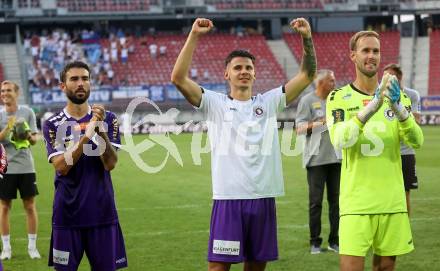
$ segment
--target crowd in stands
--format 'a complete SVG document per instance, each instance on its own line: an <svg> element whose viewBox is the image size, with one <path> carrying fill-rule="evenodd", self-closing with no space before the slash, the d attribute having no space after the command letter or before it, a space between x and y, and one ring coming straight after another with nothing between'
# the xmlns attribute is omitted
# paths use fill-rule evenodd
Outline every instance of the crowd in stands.
<svg viewBox="0 0 440 271"><path fill-rule="evenodd" d="M58 29L51 32L43 31L40 35L36 34L26 34L24 41L24 48L27 54L32 57L32 65L28 65L28 79L31 87L42 89L48 89L57 88L59 81L59 74L66 63L79 60L89 63L93 69L92 74L93 83L99 85L111 85L114 77L114 73L112 65L120 61L124 64L127 62L129 54L134 52L133 36L126 36L121 29L109 34L109 38L105 40L101 38L99 33L92 30L84 29L80 31L74 31L72 35L62 29Z"/></svg>
<svg viewBox="0 0 440 271"><path fill-rule="evenodd" d="M75 12L91 12L114 11L119 12L126 11L142 11L149 10L150 5L158 5L159 1L157 0L57 0L57 6L62 8L66 8L70 11Z"/></svg>
<svg viewBox="0 0 440 271"><path fill-rule="evenodd" d="M77 60L81 60L90 64L93 84L97 86L124 86L157 85L169 84L171 71L175 60L184 43L186 34L156 33L154 28L150 28L145 34L133 35L126 33L121 29L114 29L106 33L86 29L69 33L63 30L43 31L40 35L34 34L25 34L24 47L27 53L32 59L32 65L28 65L28 79L32 90L38 89L42 90L57 88L61 69L66 63ZM254 31L250 32L237 26L231 33L213 33L207 37L200 49L195 53L195 59L190 73L191 77L201 83L208 83L223 84L224 59L230 50L239 48L248 49L257 55L257 67L259 71L259 79L256 84L257 88L261 90L273 87L273 82L283 82L285 78L282 67L278 64L268 46L264 36Z"/></svg>
<svg viewBox="0 0 440 271"><path fill-rule="evenodd" d="M205 0L205 3L213 5L218 9L283 9L287 8L304 9L322 9L322 4L320 0L236 0Z"/></svg>

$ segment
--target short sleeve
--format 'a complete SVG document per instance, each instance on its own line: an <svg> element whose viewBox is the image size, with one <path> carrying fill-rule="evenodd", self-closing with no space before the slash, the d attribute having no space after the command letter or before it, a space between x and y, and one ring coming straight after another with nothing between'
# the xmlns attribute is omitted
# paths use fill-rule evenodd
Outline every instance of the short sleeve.
<svg viewBox="0 0 440 271"><path fill-rule="evenodd" d="M114 143L119 145L121 142L120 136L119 125L118 120L115 114L109 111L107 111L106 118L106 120L105 120L108 126L108 136L111 143Z"/></svg>
<svg viewBox="0 0 440 271"><path fill-rule="evenodd" d="M308 104L307 97L305 96L303 96L300 100L298 105L296 117L296 124L297 126L300 124L309 122L312 118L310 109L310 105Z"/></svg>
<svg viewBox="0 0 440 271"><path fill-rule="evenodd" d="M64 151L56 149L59 144L58 145L56 137L57 131L57 130L54 125L54 124L46 120L43 125L43 136L46 148L48 161L50 162L51 158L57 155L64 153Z"/></svg>
<svg viewBox="0 0 440 271"><path fill-rule="evenodd" d="M28 123L31 130L31 133L37 133L38 131L37 125L36 122L36 118L35 114L33 110L29 108L29 116Z"/></svg>
<svg viewBox="0 0 440 271"><path fill-rule="evenodd" d="M277 113L283 111L286 107L286 100L285 89L284 85L279 87L275 88L264 93L262 95L263 98L269 105L274 107Z"/></svg>
<svg viewBox="0 0 440 271"><path fill-rule="evenodd" d="M208 118L214 111L218 110L219 106L221 105L225 95L220 93L205 89L202 88L202 97L201 102L199 107L195 107L198 111L202 112L204 116L204 118Z"/></svg>

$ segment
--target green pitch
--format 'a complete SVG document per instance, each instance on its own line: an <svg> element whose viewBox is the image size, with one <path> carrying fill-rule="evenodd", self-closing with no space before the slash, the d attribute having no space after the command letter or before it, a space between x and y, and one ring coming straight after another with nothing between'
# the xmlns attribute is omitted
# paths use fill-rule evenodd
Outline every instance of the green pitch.
<svg viewBox="0 0 440 271"><path fill-rule="evenodd" d="M211 198L210 154L202 155L202 166L194 165L190 151L191 133L172 137L177 146L182 157L183 168L171 156L164 169L157 174L147 174L136 167L127 153L121 151L117 168L112 172L120 220L126 243L129 267L125 270L139 271L150 270L180 270L184 271L207 270L206 258ZM440 208L439 161L440 157L439 128L424 127L425 144L417 154L417 171L420 182L420 190L412 192L412 226L416 249L413 253L398 258L397 270L440 270L440 259L438 252L440 245L440 221L439 212ZM309 254L308 235L308 195L305 170L301 168L301 156L291 157L283 156L283 163L286 191L286 196L277 200L279 245L280 260L269 265L267 270L289 271L294 270L338 270L338 256L330 252L313 256ZM11 213L12 260L3 263L6 270L19 271L29 271L50 270L47 266L47 260L50 236L50 226L53 195L53 168L47 161L43 143L39 142L33 149L37 170L37 177L40 194L37 198L37 205L40 219L38 237L38 247L43 258L39 260L29 260L27 253L27 235L21 201L15 199ZM157 166L165 159L166 150L157 145L141 156L151 166ZM323 237L325 241L328 233L327 206L324 202L323 225ZM79 270L90 270L86 258ZM367 257L366 270L371 270L370 257ZM136 141L142 141L146 136L135 136ZM236 265L231 270L241 270L242 265Z"/></svg>

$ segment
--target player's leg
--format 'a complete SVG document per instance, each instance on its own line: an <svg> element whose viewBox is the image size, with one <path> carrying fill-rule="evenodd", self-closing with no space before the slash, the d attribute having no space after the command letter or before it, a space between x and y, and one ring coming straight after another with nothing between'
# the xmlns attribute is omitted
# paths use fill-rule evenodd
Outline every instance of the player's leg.
<svg viewBox="0 0 440 271"><path fill-rule="evenodd" d="M244 226L244 219L242 213L242 203L246 200L214 200L212 210L210 226L210 233L208 245L208 271L219 270L229 270L231 264L235 263L244 262L245 245L244 247L245 241L244 236L246 236Z"/></svg>
<svg viewBox="0 0 440 271"><path fill-rule="evenodd" d="M243 271L264 271L266 267L267 263L265 262L245 262Z"/></svg>
<svg viewBox="0 0 440 271"><path fill-rule="evenodd" d="M307 177L309 188L309 221L310 237L311 253L316 254L321 252L320 246L321 248L322 238L320 237L321 231L321 221L322 205L324 189L326 175L324 166L315 166L311 167L307 167Z"/></svg>
<svg viewBox="0 0 440 271"><path fill-rule="evenodd" d="M2 251L0 257L1 261L2 260L10 259L12 254L11 250L10 237L10 233L9 228L10 230L9 217L9 212L11 208L12 200L8 200L0 199L0 227L2 242Z"/></svg>
<svg viewBox="0 0 440 271"><path fill-rule="evenodd" d="M395 269L396 257L397 256L381 256L374 254L373 259L373 263L372 270L375 271L392 271Z"/></svg>
<svg viewBox="0 0 440 271"><path fill-rule="evenodd" d="M95 227L90 228L85 230L85 251L90 263L91 269L93 271L98 271L102 270L111 271L127 267L128 265L124 241L122 232L119 223L118 224Z"/></svg>
<svg viewBox="0 0 440 271"><path fill-rule="evenodd" d="M385 271L394 270L396 261L396 256L411 252L414 248L408 214L404 213L396 213L394 214L387 214L375 215L379 217L378 228L373 244L373 251L374 255L373 260L373 270L381 270Z"/></svg>
<svg viewBox="0 0 440 271"><path fill-rule="evenodd" d="M3 180L0 180L0 231L2 239L2 252L0 256L0 260L11 259L10 231L9 215L12 205L12 199L16 199L17 195L17 181L16 174L3 174Z"/></svg>
<svg viewBox="0 0 440 271"><path fill-rule="evenodd" d="M360 256L340 255L340 271L363 271L364 269L365 257Z"/></svg>
<svg viewBox="0 0 440 271"><path fill-rule="evenodd" d="M12 200L2 199L0 199L0 226L1 234L2 236L9 235L10 231L9 217L9 213L12 205Z"/></svg>
<svg viewBox="0 0 440 271"><path fill-rule="evenodd" d="M23 206L26 214L27 227L28 231L28 250L29 256L33 259L37 259L41 257L37 249L36 243L38 226L38 215L37 211L36 206L35 196L38 195L38 190L36 184L36 177L35 173L29 173L27 174L19 174L18 188L23 202Z"/></svg>
<svg viewBox="0 0 440 271"><path fill-rule="evenodd" d="M77 270L83 256L84 251L82 231L81 229L70 229L68 228L64 229L52 229L50 245L48 266L53 266L55 270L60 271L75 271Z"/></svg>
<svg viewBox="0 0 440 271"><path fill-rule="evenodd" d="M328 249L335 252L339 252L339 234L338 236L339 228L339 199L340 181L340 177L341 163L335 163L327 165L327 176L326 180L327 190L327 199L329 206L329 212L330 232L328 240L329 245Z"/></svg>
<svg viewBox="0 0 440 271"><path fill-rule="evenodd" d="M377 229L377 224L378 218L373 215L344 215L340 217L339 234L340 271L360 271L364 270L365 257L373 242L375 233Z"/></svg>
<svg viewBox="0 0 440 271"><path fill-rule="evenodd" d="M38 217L36 208L35 197L31 197L27 198L22 198L23 204L27 219L27 223L28 233L31 234L35 234L37 233L38 225Z"/></svg>
<svg viewBox="0 0 440 271"><path fill-rule="evenodd" d="M28 252L29 256L33 259L37 259L41 258L41 257L37 249L36 243L38 226L38 217L36 208L35 197L31 197L27 198L23 198L23 205L26 215L27 220L28 238Z"/></svg>
<svg viewBox="0 0 440 271"><path fill-rule="evenodd" d="M415 155L403 155L401 156L402 166L402 170L406 195L406 197L407 209L409 215L411 210L410 199L410 190L419 188L418 187L418 179L416 173L416 164Z"/></svg>
<svg viewBox="0 0 440 271"><path fill-rule="evenodd" d="M263 198L261 199L248 200L243 206L243 213L247 216L245 227L247 230L247 235L245 247L245 260L244 271L261 271L265 269L267 262L278 260L277 228L275 198Z"/></svg>
<svg viewBox="0 0 440 271"><path fill-rule="evenodd" d="M208 271L229 271L231 266L231 263L217 262L209 262L208 265Z"/></svg>

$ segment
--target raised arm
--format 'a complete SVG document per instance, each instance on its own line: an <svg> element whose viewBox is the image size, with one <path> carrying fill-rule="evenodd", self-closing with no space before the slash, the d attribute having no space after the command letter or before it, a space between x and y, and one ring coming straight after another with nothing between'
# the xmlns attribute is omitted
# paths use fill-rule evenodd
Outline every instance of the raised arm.
<svg viewBox="0 0 440 271"><path fill-rule="evenodd" d="M198 84L189 78L188 74L192 60L193 54L200 36L209 32L213 28L213 24L211 20L203 18L197 18L194 22L192 28L184 45L177 59L172 72L171 77L171 81L179 90L188 101L190 103L195 106L199 106L201 102L202 92Z"/></svg>
<svg viewBox="0 0 440 271"><path fill-rule="evenodd" d="M303 18L299 18L294 20L289 24L293 30L301 35L303 43L303 55L300 69L298 73L291 79L287 82L285 86L286 96L286 102L287 104L293 101L314 79L316 73L317 67L315 52L311 34L311 29L308 21Z"/></svg>

